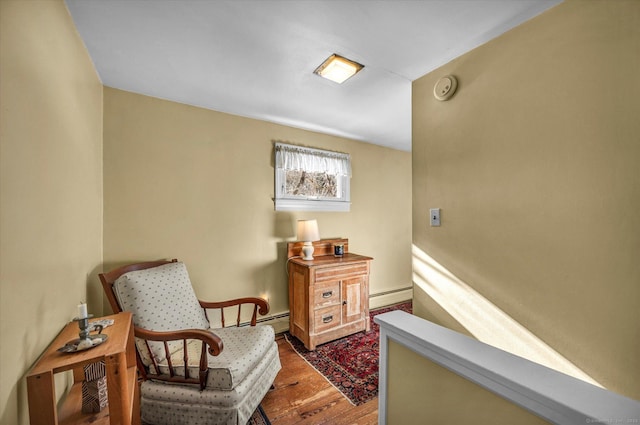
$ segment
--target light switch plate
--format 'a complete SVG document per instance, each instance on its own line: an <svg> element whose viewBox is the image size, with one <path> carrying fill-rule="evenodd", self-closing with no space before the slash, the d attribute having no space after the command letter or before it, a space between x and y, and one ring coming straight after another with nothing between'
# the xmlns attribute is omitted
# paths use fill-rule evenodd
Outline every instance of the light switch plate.
<svg viewBox="0 0 640 425"><path fill-rule="evenodd" d="M432 208L434 209L430 209L430 225L433 227L440 226L440 209L438 208Z"/></svg>

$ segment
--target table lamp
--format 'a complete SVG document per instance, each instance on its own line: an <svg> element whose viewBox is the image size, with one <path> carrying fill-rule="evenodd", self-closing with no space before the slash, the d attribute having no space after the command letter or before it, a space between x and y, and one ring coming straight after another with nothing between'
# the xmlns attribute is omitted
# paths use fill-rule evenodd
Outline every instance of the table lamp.
<svg viewBox="0 0 640 425"><path fill-rule="evenodd" d="M318 229L317 220L313 219L314 220L298 220L297 230L298 240L304 242L302 249L303 260L313 260L313 256L314 248L312 242L320 239Z"/></svg>

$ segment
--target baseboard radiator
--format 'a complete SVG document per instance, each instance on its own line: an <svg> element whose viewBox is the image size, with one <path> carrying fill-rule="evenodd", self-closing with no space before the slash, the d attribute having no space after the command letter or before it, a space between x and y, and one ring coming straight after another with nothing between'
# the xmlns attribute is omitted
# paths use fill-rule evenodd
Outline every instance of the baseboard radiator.
<svg viewBox="0 0 640 425"><path fill-rule="evenodd" d="M406 301L411 300L413 295L413 286L409 286L369 295L369 309L371 310ZM258 318L257 322L261 324L267 324L273 326L276 333L281 333L289 330L289 311L285 311ZM249 325L249 321L245 321L241 326Z"/></svg>
<svg viewBox="0 0 640 425"><path fill-rule="evenodd" d="M640 424L640 402L631 399L532 362L402 311L394 311L376 316L374 320L380 327L379 424L387 424L387 386L390 372L389 367L389 342L400 344L427 359L486 389L552 423L563 425L579 425L599 423L612 424Z"/></svg>

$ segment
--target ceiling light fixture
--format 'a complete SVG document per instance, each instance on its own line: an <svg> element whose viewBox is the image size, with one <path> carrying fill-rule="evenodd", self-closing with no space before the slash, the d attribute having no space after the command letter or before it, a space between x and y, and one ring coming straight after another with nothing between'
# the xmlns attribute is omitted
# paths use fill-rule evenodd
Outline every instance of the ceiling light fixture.
<svg viewBox="0 0 640 425"><path fill-rule="evenodd" d="M315 74L340 84L361 70L364 66L358 63L343 57L336 54L333 54L320 65L314 72Z"/></svg>

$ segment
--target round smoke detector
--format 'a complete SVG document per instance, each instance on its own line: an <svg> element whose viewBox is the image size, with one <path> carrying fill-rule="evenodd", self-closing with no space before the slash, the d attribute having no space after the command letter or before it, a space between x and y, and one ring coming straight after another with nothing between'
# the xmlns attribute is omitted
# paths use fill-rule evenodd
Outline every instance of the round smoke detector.
<svg viewBox="0 0 640 425"><path fill-rule="evenodd" d="M457 86L457 82L456 78L452 75L447 75L447 76L440 78L437 82L434 87L434 95L437 100L443 101L447 100L452 97L456 90Z"/></svg>

